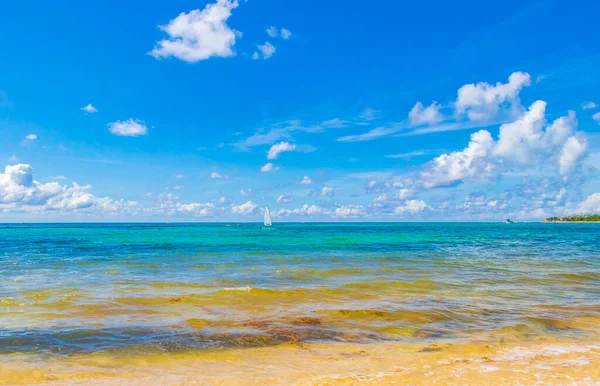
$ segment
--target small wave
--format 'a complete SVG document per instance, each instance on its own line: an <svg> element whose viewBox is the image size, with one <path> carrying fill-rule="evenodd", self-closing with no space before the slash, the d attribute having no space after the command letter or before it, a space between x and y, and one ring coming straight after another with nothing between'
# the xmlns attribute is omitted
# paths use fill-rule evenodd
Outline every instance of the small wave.
<svg viewBox="0 0 600 386"><path fill-rule="evenodd" d="M253 288L249 286L246 286L242 287L226 287L222 289L225 291L241 291L250 292Z"/></svg>
<svg viewBox="0 0 600 386"><path fill-rule="evenodd" d="M553 346L542 347L538 349L529 349L522 347L517 347L506 352L492 359L498 361L504 361L508 360L512 361L517 360L521 360L533 358L540 356L548 357L551 356L558 356L576 353L582 353L589 352L591 348L579 346L574 346L552 345Z"/></svg>

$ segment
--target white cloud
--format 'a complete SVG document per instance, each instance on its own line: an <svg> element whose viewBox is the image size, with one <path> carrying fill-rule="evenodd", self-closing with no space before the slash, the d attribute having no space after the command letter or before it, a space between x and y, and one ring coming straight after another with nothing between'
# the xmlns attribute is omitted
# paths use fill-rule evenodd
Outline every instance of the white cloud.
<svg viewBox="0 0 600 386"><path fill-rule="evenodd" d="M422 200L407 200L404 204L395 208L394 213L399 214L403 214L407 213L411 214L415 214L424 210L428 207L426 203Z"/></svg>
<svg viewBox="0 0 600 386"><path fill-rule="evenodd" d="M252 215L257 213L258 209L258 205L254 203L251 201L247 201L246 203L239 205L232 205L231 209L232 213L235 213L245 215Z"/></svg>
<svg viewBox="0 0 600 386"><path fill-rule="evenodd" d="M193 214L197 216L209 216L214 214L214 210L215 206L211 203L186 203L188 204L177 203L176 208L177 212L185 213L189 213Z"/></svg>
<svg viewBox="0 0 600 386"><path fill-rule="evenodd" d="M223 175L217 172L212 172L210 176L211 179L222 179L226 177L226 176Z"/></svg>
<svg viewBox="0 0 600 386"><path fill-rule="evenodd" d="M266 164L260 168L260 171L263 172L269 172L279 170L279 167L272 164L272 163L268 163Z"/></svg>
<svg viewBox="0 0 600 386"><path fill-rule="evenodd" d="M14 154L8 158L8 162L14 164L19 162L20 160L18 156Z"/></svg>
<svg viewBox="0 0 600 386"><path fill-rule="evenodd" d="M277 200L277 203L289 203L293 201L293 197L291 194L285 193L287 194L280 195Z"/></svg>
<svg viewBox="0 0 600 386"><path fill-rule="evenodd" d="M178 179L182 179L185 178L185 175L181 174L177 174L175 177Z"/></svg>
<svg viewBox="0 0 600 386"><path fill-rule="evenodd" d="M250 188L246 189L247 190L241 189L240 191L240 195L248 197L253 195L253 190Z"/></svg>
<svg viewBox="0 0 600 386"><path fill-rule="evenodd" d="M490 173L494 167L486 159L493 145L494 141L488 131L482 130L471 135L471 140L466 148L462 151L458 151L447 154L443 154L426 164L424 169L420 174L426 188L441 186L446 186L469 177L477 176L485 172Z"/></svg>
<svg viewBox="0 0 600 386"><path fill-rule="evenodd" d="M261 52L254 52L252 58L256 60L257 58L258 60L261 56L264 60L268 59L274 55L276 51L276 47L268 41L261 45L257 45L257 49Z"/></svg>
<svg viewBox="0 0 600 386"><path fill-rule="evenodd" d="M590 109L594 109L598 107L598 106L595 102L591 101L587 101L589 102L585 102L582 104L582 108L585 110Z"/></svg>
<svg viewBox="0 0 600 386"><path fill-rule="evenodd" d="M339 118L334 118L323 121L318 127L312 128L312 130L317 131L321 131L325 129L334 128L343 128L347 126L348 124L349 123Z"/></svg>
<svg viewBox="0 0 600 386"><path fill-rule="evenodd" d="M406 199L410 197L414 194L414 191L411 189L407 188L403 188L398 191L397 197L402 200Z"/></svg>
<svg viewBox="0 0 600 386"><path fill-rule="evenodd" d="M559 171L561 175L565 176L571 173L576 167L579 161L587 153L587 139L583 135L578 137L572 136L567 139L562 149L559 160Z"/></svg>
<svg viewBox="0 0 600 386"><path fill-rule="evenodd" d="M371 108L367 108L364 110L358 115L357 120L357 124L362 125L366 125L371 121L375 120L379 118L379 112L376 110Z"/></svg>
<svg viewBox="0 0 600 386"><path fill-rule="evenodd" d="M34 179L33 168L26 164L16 164L5 167L4 173L0 173L0 211L11 212L42 213L62 213L67 212L90 213L121 213L134 211L138 204L132 201L114 200L107 197L99 198L90 193L91 185L82 186L75 183L71 187L64 186L56 182L40 183Z"/></svg>
<svg viewBox="0 0 600 386"><path fill-rule="evenodd" d="M214 57L229 57L235 55L233 49L236 39L241 33L232 29L227 25L227 21L238 4L238 0L217 0L216 3L209 4L202 10L196 9L186 13L182 13L165 25L160 27L169 37L156 43L156 47L149 53L156 58L160 58L172 56L184 61L192 63Z"/></svg>
<svg viewBox="0 0 600 386"><path fill-rule="evenodd" d="M99 111L91 104L89 104L81 108L81 110L87 113L96 113Z"/></svg>
<svg viewBox="0 0 600 386"><path fill-rule="evenodd" d="M288 40L291 36L292 34L290 30L283 28L282 28L280 33L282 38L285 40Z"/></svg>
<svg viewBox="0 0 600 386"><path fill-rule="evenodd" d="M271 38L275 38L280 37L285 40L287 40L292 36L291 31L285 28L281 28L281 30L278 30L278 28L274 26L270 26L266 31L266 32Z"/></svg>
<svg viewBox="0 0 600 386"><path fill-rule="evenodd" d="M301 208L289 209L281 209L274 214L277 216L289 216L293 215L304 216L314 216L327 215L331 214L331 212L321 207L316 205L312 205L304 204Z"/></svg>
<svg viewBox="0 0 600 386"><path fill-rule="evenodd" d="M388 155L385 156L385 158L390 158L395 159L399 158L404 159L409 159L413 157L423 155L427 152L420 150L419 151L415 151L404 153Z"/></svg>
<svg viewBox="0 0 600 386"><path fill-rule="evenodd" d="M600 123L600 111L599 113L595 113L592 117L599 125Z"/></svg>
<svg viewBox="0 0 600 386"><path fill-rule="evenodd" d="M399 131L402 127L395 125L390 127L378 127L367 132L362 134L339 137L336 141L345 142L357 142L368 141L387 136L395 133Z"/></svg>
<svg viewBox="0 0 600 386"><path fill-rule="evenodd" d="M450 131L470 129L504 123L513 119L523 111L523 107L520 102L519 94L523 87L531 83L530 75L522 72L514 72L509 77L508 83L499 83L492 85L485 82L464 85L457 92L457 100L453 103L454 111L454 121L442 123L446 119L439 111L441 107L436 101L426 108L419 101L409 113L409 120L405 122L391 122L387 124L373 129L365 133L345 136L336 139L342 142L355 142L375 140L395 134L399 136L409 136L420 135L444 131ZM402 133L400 131L420 125L424 126Z"/></svg>
<svg viewBox="0 0 600 386"><path fill-rule="evenodd" d="M38 136L35 134L30 134L25 137L26 140L33 141L38 139Z"/></svg>
<svg viewBox="0 0 600 386"><path fill-rule="evenodd" d="M365 211L363 206L361 205L349 205L345 206L341 206L335 209L335 216L337 217L341 217L345 218L350 217L361 217L365 216Z"/></svg>
<svg viewBox="0 0 600 386"><path fill-rule="evenodd" d="M444 116L440 112L441 105L434 101L432 104L426 107L420 102L416 103L409 113L409 120L412 126L416 126L426 124L430 125L438 123L444 120Z"/></svg>
<svg viewBox="0 0 600 386"><path fill-rule="evenodd" d="M320 194L322 196L334 196L335 194L335 189L332 187L325 186L321 189Z"/></svg>
<svg viewBox="0 0 600 386"><path fill-rule="evenodd" d="M585 200L579 204L579 209L578 211L582 213L589 213L591 214L600 213L600 193L595 193L591 195Z"/></svg>
<svg viewBox="0 0 600 386"><path fill-rule="evenodd" d="M300 184L304 185L308 185L312 184L312 180L307 176L303 176L305 177L300 181Z"/></svg>
<svg viewBox="0 0 600 386"><path fill-rule="evenodd" d="M550 125L546 125L545 114L546 103L538 100L516 120L501 126L498 140L494 141L490 133L484 129L471 135L471 143L464 150L442 155L427 163L421 173L422 184L427 188L450 185L469 178L478 179L520 167L555 164L558 171L565 179L575 170L587 151L587 139L583 133L576 131L577 123L574 112L569 112L568 116L558 118Z"/></svg>
<svg viewBox="0 0 600 386"><path fill-rule="evenodd" d="M522 88L531 84L531 77L528 73L518 72L513 72L508 79L508 83L503 84L499 82L495 85L484 82L464 85L458 91L458 96L455 105L457 115L466 114L470 120L477 121L486 121L495 117L498 113L501 106L506 105L510 108L516 108L520 107L519 94Z"/></svg>
<svg viewBox="0 0 600 386"><path fill-rule="evenodd" d="M144 122L139 120L135 120L131 118L126 121L118 121L112 122L108 124L110 132L115 135L122 136L130 136L132 137L146 135L148 130Z"/></svg>
<svg viewBox="0 0 600 386"><path fill-rule="evenodd" d="M267 154L267 159L270 160L277 159L280 153L285 152L290 152L296 150L296 146L295 144L291 144L287 142L281 142L273 145L269 150Z"/></svg>
<svg viewBox="0 0 600 386"><path fill-rule="evenodd" d="M292 133L296 132L319 133L332 128L339 128L347 126L347 122L338 118L332 118L309 126L303 125L301 121L297 120L293 120L281 122L274 125L268 129L262 128L258 130L251 136L243 140L232 144L240 150L244 151L252 147L264 145L270 145L279 140L286 139L292 139ZM296 150L308 152L315 149L309 146L305 146L301 149L299 145Z"/></svg>
<svg viewBox="0 0 600 386"><path fill-rule="evenodd" d="M267 34L272 38L273 38L277 37L279 33L278 29L274 26L270 26L266 31Z"/></svg>
<svg viewBox="0 0 600 386"><path fill-rule="evenodd" d="M191 216L206 217L215 215L218 208L212 203L201 203L197 202L181 203L178 196L170 193L164 193L158 195L156 198L156 204L150 208L145 208L145 212L152 214L158 213L170 216Z"/></svg>

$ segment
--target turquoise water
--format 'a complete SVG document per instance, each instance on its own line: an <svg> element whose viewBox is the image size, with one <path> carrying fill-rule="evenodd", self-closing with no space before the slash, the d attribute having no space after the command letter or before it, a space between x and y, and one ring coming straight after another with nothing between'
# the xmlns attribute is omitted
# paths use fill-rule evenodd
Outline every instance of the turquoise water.
<svg viewBox="0 0 600 386"><path fill-rule="evenodd" d="M171 352L212 348L238 348L280 344L287 341L366 342L394 340L409 341L445 339L491 339L504 333L524 339L533 336L555 335L574 339L585 338L586 330L579 327L581 318L589 322L600 316L600 224L383 223L379 224L296 224L276 224L273 230L263 231L260 224L93 224L0 225L0 353L33 352L50 357L109 350L124 353L163 351Z"/></svg>

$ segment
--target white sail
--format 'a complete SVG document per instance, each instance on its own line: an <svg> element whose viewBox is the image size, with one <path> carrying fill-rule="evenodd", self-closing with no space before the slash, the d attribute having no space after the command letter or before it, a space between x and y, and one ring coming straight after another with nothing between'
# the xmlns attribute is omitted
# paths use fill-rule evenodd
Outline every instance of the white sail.
<svg viewBox="0 0 600 386"><path fill-rule="evenodd" d="M264 226L270 226L272 225L270 213L268 205L267 205L264 212Z"/></svg>

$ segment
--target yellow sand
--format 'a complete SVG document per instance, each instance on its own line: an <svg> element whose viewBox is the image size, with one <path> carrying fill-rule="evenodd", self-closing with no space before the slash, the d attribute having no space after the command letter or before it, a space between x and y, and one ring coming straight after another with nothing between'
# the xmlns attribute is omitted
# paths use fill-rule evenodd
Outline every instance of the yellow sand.
<svg viewBox="0 0 600 386"><path fill-rule="evenodd" d="M538 338L524 345L512 343L441 343L412 346L393 343L353 344L324 344L290 343L264 348L217 350L203 350L182 354L113 356L105 353L78 355L57 359L36 361L32 358L14 355L0 366L0 384L99 385L339 385L370 384L429 385L508 385L553 384L585 385L600 384L600 340L575 343L551 338Z"/></svg>

